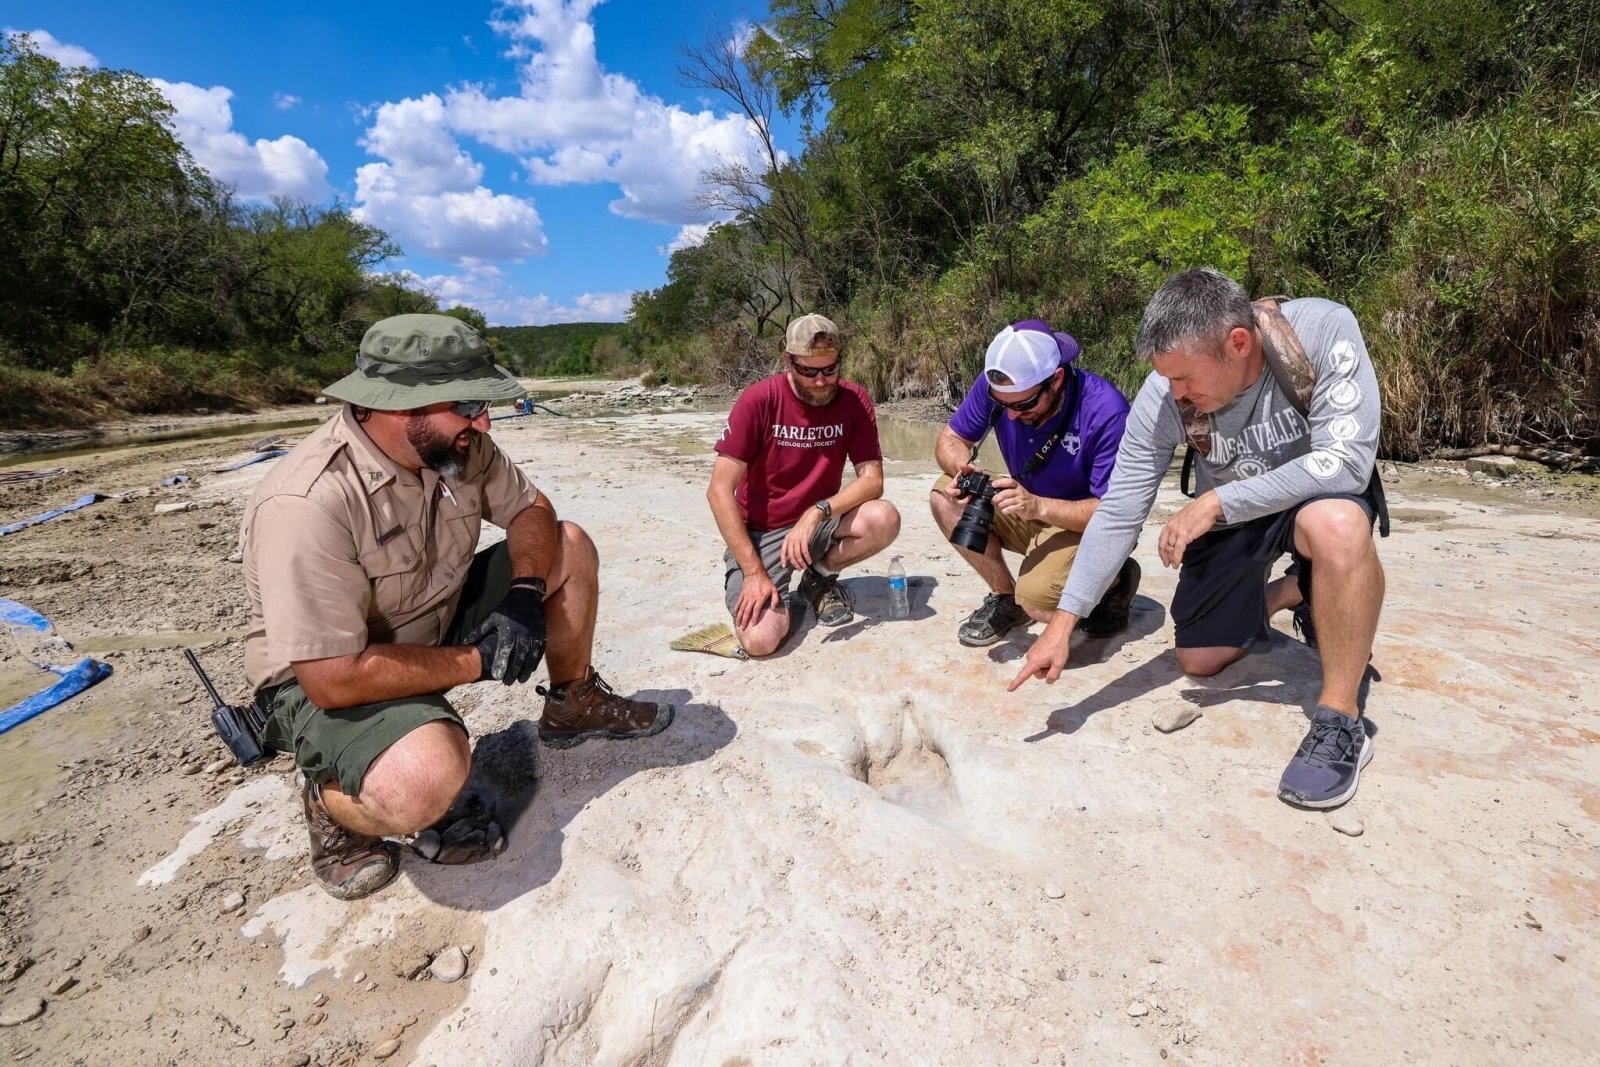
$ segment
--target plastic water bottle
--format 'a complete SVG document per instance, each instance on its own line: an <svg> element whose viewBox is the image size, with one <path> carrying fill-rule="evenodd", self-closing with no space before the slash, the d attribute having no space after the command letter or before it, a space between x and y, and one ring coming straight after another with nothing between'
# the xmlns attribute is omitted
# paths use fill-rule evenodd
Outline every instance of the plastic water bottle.
<svg viewBox="0 0 1600 1067"><path fill-rule="evenodd" d="M890 617L894 619L904 619L909 617L908 581L900 556L893 556L888 571Z"/></svg>

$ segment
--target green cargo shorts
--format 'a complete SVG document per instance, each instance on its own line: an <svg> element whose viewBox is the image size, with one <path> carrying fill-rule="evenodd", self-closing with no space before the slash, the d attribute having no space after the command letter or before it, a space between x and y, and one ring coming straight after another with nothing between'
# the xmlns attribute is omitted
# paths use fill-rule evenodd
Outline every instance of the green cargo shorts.
<svg viewBox="0 0 1600 1067"><path fill-rule="evenodd" d="M296 680L257 695L269 705L269 716L263 734L264 743L277 751L290 753L309 780L321 784L336 779L345 795L358 796L367 771L380 754L410 732L432 721L447 720L466 728L463 720L441 692L426 694L329 711L318 707L308 698ZM496 606L509 589L511 571L508 545L504 541L476 555L464 583L461 598L442 645L459 644Z"/></svg>

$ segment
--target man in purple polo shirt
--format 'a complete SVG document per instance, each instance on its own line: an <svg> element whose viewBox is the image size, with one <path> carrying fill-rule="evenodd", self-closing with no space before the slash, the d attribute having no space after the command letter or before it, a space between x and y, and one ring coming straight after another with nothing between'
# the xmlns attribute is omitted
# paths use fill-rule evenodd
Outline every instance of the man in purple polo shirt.
<svg viewBox="0 0 1600 1067"><path fill-rule="evenodd" d="M955 546L991 589L981 606L962 623L958 635L962 645L992 645L1016 625L1049 620L1055 611L1084 530L1106 490L1117 455L1130 405L1115 385L1075 365L1081 351L1072 335L1053 331L1044 321L1030 318L1002 329L987 348L984 370L938 438L934 458L945 474L935 483L930 499L934 518L948 539L968 503L955 489L954 476L975 471L976 448L992 427L1007 469L1016 477L993 477L995 519L985 552ZM1080 628L1091 637L1109 637L1128 628L1129 606L1141 580L1138 564L1130 557L1123 563L1115 582ZM1014 578L1001 549L1021 554L1020 579Z"/></svg>

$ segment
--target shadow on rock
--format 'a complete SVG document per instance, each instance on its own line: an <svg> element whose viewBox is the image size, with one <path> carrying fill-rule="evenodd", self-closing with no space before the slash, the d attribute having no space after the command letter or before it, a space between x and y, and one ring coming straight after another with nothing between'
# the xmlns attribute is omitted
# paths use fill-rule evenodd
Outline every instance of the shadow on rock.
<svg viewBox="0 0 1600 1067"><path fill-rule="evenodd" d="M1046 729L1023 739L1028 742L1043 741L1054 735L1076 733L1093 714L1131 701L1170 684L1182 675L1175 649L1168 648L1115 681L1088 695L1076 704L1053 711L1046 720Z"/></svg>
<svg viewBox="0 0 1600 1067"><path fill-rule="evenodd" d="M1161 629L1167 614L1160 603L1150 598L1136 595L1130 605L1130 623L1126 630L1109 638L1090 638L1079 630L1075 631L1066 671L1084 666L1103 662L1129 642L1140 640ZM1001 665L1021 660L1043 629L1038 623L1030 623L1027 627L1019 626L1010 631L1004 641L991 647L987 654L991 661Z"/></svg>
<svg viewBox="0 0 1600 1067"><path fill-rule="evenodd" d="M688 702L692 694L684 690L640 690L636 699L676 704L674 723L658 736L629 741L592 740L566 751L539 747L536 724L526 719L481 737L475 749L473 774L453 808L489 807L509 842L504 853L491 861L453 867L427 862L406 849L402 870L425 896L444 906L467 911L493 910L551 881L560 870L565 826L584 808L635 775L689 765L706 759L727 745L737 734L737 726L718 706Z"/></svg>

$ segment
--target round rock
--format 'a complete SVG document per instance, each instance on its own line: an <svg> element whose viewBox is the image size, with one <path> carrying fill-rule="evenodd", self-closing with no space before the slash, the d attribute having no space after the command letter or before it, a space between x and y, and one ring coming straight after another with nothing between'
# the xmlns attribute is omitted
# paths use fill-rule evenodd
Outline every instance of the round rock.
<svg viewBox="0 0 1600 1067"><path fill-rule="evenodd" d="M429 970L433 977L441 982L452 983L463 977L467 969L466 957L459 946L451 946L438 954L430 964Z"/></svg>
<svg viewBox="0 0 1600 1067"><path fill-rule="evenodd" d="M40 997L20 997L11 1000L0 1006L0 1027L15 1027L36 1019L43 1015L46 1009L46 1002Z"/></svg>
<svg viewBox="0 0 1600 1067"><path fill-rule="evenodd" d="M1065 893L1061 887L1052 882L1048 882L1043 885L1042 889L1045 896L1050 899L1060 899L1064 897Z"/></svg>
<svg viewBox="0 0 1600 1067"><path fill-rule="evenodd" d="M245 898L242 893L234 892L225 897L221 906L221 913L226 914L234 912L244 907L245 903Z"/></svg>
<svg viewBox="0 0 1600 1067"><path fill-rule="evenodd" d="M1159 732L1166 733L1174 732L1189 725L1202 716L1202 709L1190 704L1177 704L1158 708L1152 715L1152 723Z"/></svg>
<svg viewBox="0 0 1600 1067"><path fill-rule="evenodd" d="M391 1039L374 1046L371 1052L371 1057L375 1060L386 1060L400 1050L401 1041Z"/></svg>
<svg viewBox="0 0 1600 1067"><path fill-rule="evenodd" d="M427 829L418 834L412 843L412 849L424 858L431 861L439 854L441 847L441 838L439 833L432 829Z"/></svg>
<svg viewBox="0 0 1600 1067"><path fill-rule="evenodd" d="M1364 823L1356 813L1341 810L1335 813L1330 820L1331 827L1338 832L1347 836L1356 837L1361 836L1364 832Z"/></svg>
<svg viewBox="0 0 1600 1067"><path fill-rule="evenodd" d="M1141 1001L1135 1000L1128 1005L1126 1011L1128 1016L1135 1018L1143 1017L1149 1014L1149 1007Z"/></svg>

